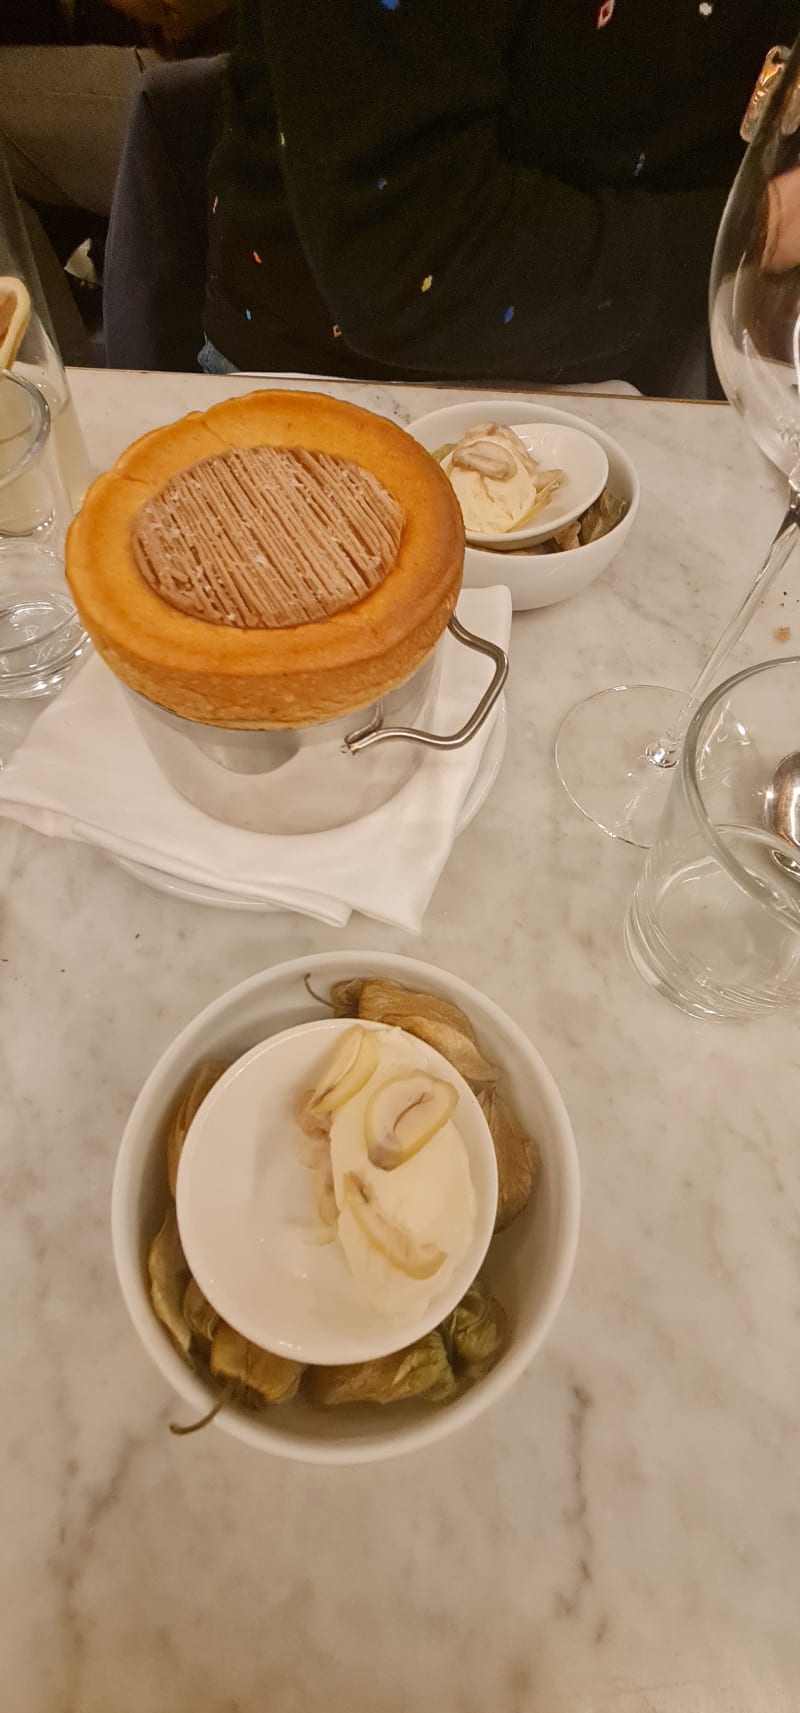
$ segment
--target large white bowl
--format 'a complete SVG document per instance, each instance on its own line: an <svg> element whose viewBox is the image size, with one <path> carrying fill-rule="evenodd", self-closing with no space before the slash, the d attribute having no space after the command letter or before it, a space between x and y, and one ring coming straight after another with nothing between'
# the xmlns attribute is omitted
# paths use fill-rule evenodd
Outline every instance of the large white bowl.
<svg viewBox="0 0 800 1713"><path fill-rule="evenodd" d="M118 1276L128 1311L145 1349L187 1407L187 1418L204 1414L213 1399L208 1386L188 1369L152 1311L146 1281L146 1251L169 1203L164 1158L168 1118L199 1060L208 1056L234 1059L270 1035L326 1013L308 994L303 977L324 994L335 981L362 975L383 976L442 995L461 1005L474 1025L484 1052L501 1065L508 1094L537 1138L542 1156L541 1182L534 1203L492 1244L482 1272L508 1313L510 1329L508 1348L492 1372L448 1406L435 1406L415 1401L383 1406L345 1406L320 1413L299 1400L258 1415L227 1406L216 1418L216 1426L255 1447L294 1460L331 1464L375 1461L431 1444L473 1420L507 1391L541 1346L563 1301L574 1263L579 1223L579 1170L573 1133L564 1104L551 1074L520 1028L496 1005L463 981L434 967L399 955L354 952L317 954L269 969L222 995L189 1023L158 1061L137 1098L119 1148L112 1195L112 1241Z"/></svg>
<svg viewBox="0 0 800 1713"><path fill-rule="evenodd" d="M436 452L442 445L458 441L467 428L483 422L512 426L530 422L553 422L577 428L591 435L605 449L609 467L609 484L615 494L629 503L627 512L617 527L599 540L567 551L541 554L487 550L468 545L465 554L464 587L485 587L503 584L510 589L514 611L550 605L574 595L594 582L611 564L632 530L639 504L640 488L637 474L630 457L618 441L583 418L554 408L550 403L537 405L520 398L486 399L444 408L417 419L408 430L429 452Z"/></svg>

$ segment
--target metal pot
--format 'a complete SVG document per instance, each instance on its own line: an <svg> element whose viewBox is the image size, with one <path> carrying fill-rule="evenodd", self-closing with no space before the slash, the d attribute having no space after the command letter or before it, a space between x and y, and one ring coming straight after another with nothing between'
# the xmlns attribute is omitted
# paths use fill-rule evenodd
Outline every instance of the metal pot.
<svg viewBox="0 0 800 1713"><path fill-rule="evenodd" d="M447 627L457 642L489 657L494 665L492 681L465 724L454 734L440 735L424 729L434 707L439 679L438 646L409 679L378 701L331 722L289 729L240 730L210 726L177 715L131 691L129 695L138 724L161 770L176 790L206 813L229 824L252 831L286 834L319 832L350 823L390 800L416 771L425 748L455 749L467 744L483 724L501 692L508 670L508 657L498 646L469 632L453 617Z"/></svg>

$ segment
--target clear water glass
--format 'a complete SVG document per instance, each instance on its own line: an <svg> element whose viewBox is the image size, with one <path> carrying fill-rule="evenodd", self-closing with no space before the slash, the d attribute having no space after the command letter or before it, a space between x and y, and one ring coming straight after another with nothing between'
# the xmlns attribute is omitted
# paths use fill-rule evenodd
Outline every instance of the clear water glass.
<svg viewBox="0 0 800 1713"><path fill-rule="evenodd" d="M0 141L0 276L22 282L30 297L30 315L11 369L38 388L47 401L51 418L51 442L61 481L68 498L70 516L79 509L91 476L88 456L56 340L47 304Z"/></svg>
<svg viewBox="0 0 800 1713"><path fill-rule="evenodd" d="M70 508L52 454L50 412L42 392L13 372L1 371L0 376L0 697L26 697L46 695L58 688L88 645L86 635L74 609L64 577L62 560L55 549Z"/></svg>
<svg viewBox="0 0 800 1713"><path fill-rule="evenodd" d="M0 371L0 543L25 538L50 536L55 526L57 487L49 461L50 415L45 401L37 389L11 373Z"/></svg>
<svg viewBox="0 0 800 1713"><path fill-rule="evenodd" d="M649 985L693 1017L746 1019L800 999L800 847L770 828L767 793L779 763L800 748L800 657L762 663L727 680L704 700L691 722L656 838L630 903L625 926L626 947L635 967Z"/></svg>

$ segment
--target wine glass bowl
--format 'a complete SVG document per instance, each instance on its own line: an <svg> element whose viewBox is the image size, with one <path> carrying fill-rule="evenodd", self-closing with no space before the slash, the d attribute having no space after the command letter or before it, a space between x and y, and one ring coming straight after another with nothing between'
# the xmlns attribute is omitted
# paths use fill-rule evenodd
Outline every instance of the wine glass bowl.
<svg viewBox="0 0 800 1713"><path fill-rule="evenodd" d="M790 480L800 464L800 114L800 45L798 41L773 84L727 203L714 252L709 290L711 342L719 377L729 401L739 411L753 440Z"/></svg>
<svg viewBox="0 0 800 1713"><path fill-rule="evenodd" d="M756 443L788 479L788 507L761 566L687 696L653 686L621 686L593 697L568 713L556 740L556 765L564 787L579 809L607 833L646 848L652 843L687 728L770 586L783 568L800 534L800 36L789 54L772 55L770 93L761 99L756 130L730 193L717 237L710 276L709 313L712 346L723 389Z"/></svg>

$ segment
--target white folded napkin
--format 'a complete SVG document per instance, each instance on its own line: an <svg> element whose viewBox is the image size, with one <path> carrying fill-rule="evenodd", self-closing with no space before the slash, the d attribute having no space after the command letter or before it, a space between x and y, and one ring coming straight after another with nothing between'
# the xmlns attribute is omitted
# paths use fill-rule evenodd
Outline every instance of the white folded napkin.
<svg viewBox="0 0 800 1713"><path fill-rule="evenodd" d="M333 925L344 925L353 910L416 933L450 853L460 813L479 766L491 726L492 718L464 749L447 753L427 751L416 773L393 799L357 823L320 833L286 836L259 834L230 827L208 816L180 796L163 777L137 726L120 685L99 658L93 656L39 718L0 776L0 815L12 817L46 835L92 843L116 855L225 892L306 914ZM490 662L454 642L448 632L443 639L442 673L432 727L443 733L463 725L489 680ZM457 614L466 628L506 648L510 632L511 600L506 587L462 591Z"/></svg>

